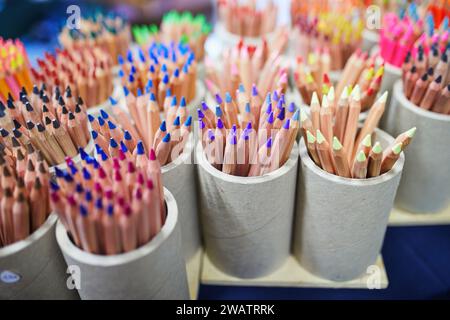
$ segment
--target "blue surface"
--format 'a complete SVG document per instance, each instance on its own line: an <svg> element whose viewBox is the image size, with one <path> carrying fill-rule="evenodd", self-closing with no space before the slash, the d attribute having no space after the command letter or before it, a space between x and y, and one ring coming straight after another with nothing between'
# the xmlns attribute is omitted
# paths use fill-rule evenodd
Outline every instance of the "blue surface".
<svg viewBox="0 0 450 320"><path fill-rule="evenodd" d="M208 286L202 285L199 294L199 299L450 299L450 226L438 226L434 227L394 227L388 228L382 252L389 281L389 288L380 290L344 289L281 288L251 287Z"/></svg>

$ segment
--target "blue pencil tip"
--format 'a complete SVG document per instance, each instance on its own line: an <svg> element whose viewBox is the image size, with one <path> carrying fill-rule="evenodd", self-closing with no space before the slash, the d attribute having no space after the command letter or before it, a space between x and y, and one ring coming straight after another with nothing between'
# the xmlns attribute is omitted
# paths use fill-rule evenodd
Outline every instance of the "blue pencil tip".
<svg viewBox="0 0 450 320"><path fill-rule="evenodd" d="M142 91L139 87L137 90L137 97L143 96L142 95Z"/></svg>
<svg viewBox="0 0 450 320"><path fill-rule="evenodd" d="M98 136L98 135L97 131L93 130L92 129L91 134L93 139L96 140Z"/></svg>
<svg viewBox="0 0 450 320"><path fill-rule="evenodd" d="M140 140L137 144L137 153L138 155L142 155L145 154L144 146L142 141Z"/></svg>
<svg viewBox="0 0 450 320"><path fill-rule="evenodd" d="M166 132L167 131L166 122L167 121L163 120L160 125L160 129L162 132Z"/></svg>
<svg viewBox="0 0 450 320"><path fill-rule="evenodd" d="M268 123L272 124L274 121L274 116L273 112L271 112L267 120Z"/></svg>
<svg viewBox="0 0 450 320"><path fill-rule="evenodd" d="M221 129L225 128L224 127L223 121L219 118L217 121L217 128Z"/></svg>
<svg viewBox="0 0 450 320"><path fill-rule="evenodd" d="M226 103L230 103L232 102L232 98L229 92L226 92L225 99Z"/></svg>
<svg viewBox="0 0 450 320"><path fill-rule="evenodd" d="M108 126L110 130L112 130L116 129L116 125L112 122L108 120Z"/></svg>
<svg viewBox="0 0 450 320"><path fill-rule="evenodd" d="M82 160L85 160L89 155L84 151L85 150L81 147L80 146L78 150L80 154Z"/></svg>
<svg viewBox="0 0 450 320"><path fill-rule="evenodd" d="M238 85L240 86L238 88L240 93L244 93L245 91L245 89L242 83Z"/></svg>
<svg viewBox="0 0 450 320"><path fill-rule="evenodd" d="M170 88L166 90L166 97L170 97L171 95L171 89Z"/></svg>
<svg viewBox="0 0 450 320"><path fill-rule="evenodd" d="M297 109L293 115L292 118L293 120L298 121L299 119L300 114L300 110Z"/></svg>
<svg viewBox="0 0 450 320"><path fill-rule="evenodd" d="M222 111L219 105L217 105L215 111L216 118L217 117L221 117L222 115Z"/></svg>
<svg viewBox="0 0 450 320"><path fill-rule="evenodd" d="M87 209L84 205L80 205L80 214L84 217L86 217L88 213Z"/></svg>
<svg viewBox="0 0 450 320"><path fill-rule="evenodd" d="M245 105L245 112L250 113L251 112L250 103L247 102Z"/></svg>
<svg viewBox="0 0 450 320"><path fill-rule="evenodd" d="M124 139L128 141L132 139L132 137L130 133L128 132L130 131L125 130L124 133Z"/></svg>
<svg viewBox="0 0 450 320"><path fill-rule="evenodd" d="M156 102L156 97L154 93L152 92L150 95L150 101Z"/></svg>
<svg viewBox="0 0 450 320"><path fill-rule="evenodd" d="M170 137L171 139L170 133L167 133L162 140L165 144L166 143L170 142Z"/></svg>
<svg viewBox="0 0 450 320"><path fill-rule="evenodd" d="M184 125L186 127L187 127L191 126L192 122L192 116L188 116L188 117L185 122Z"/></svg>
<svg viewBox="0 0 450 320"><path fill-rule="evenodd" d="M123 153L124 153L128 152L128 148L127 147L122 140L121 142L120 140L120 148Z"/></svg>
<svg viewBox="0 0 450 320"><path fill-rule="evenodd" d="M124 95L127 97L129 95L129 91L127 87L125 86L123 86Z"/></svg>
<svg viewBox="0 0 450 320"><path fill-rule="evenodd" d="M113 104L113 106L117 105L117 101L111 97L109 97L109 100L112 106Z"/></svg>
<svg viewBox="0 0 450 320"><path fill-rule="evenodd" d="M246 127L246 130L252 130L252 123L250 122L249 121Z"/></svg>
<svg viewBox="0 0 450 320"><path fill-rule="evenodd" d="M204 129L206 126L202 119L200 119L198 120L199 124L199 128L201 129Z"/></svg>
<svg viewBox="0 0 450 320"><path fill-rule="evenodd" d="M287 130L288 128L289 130L290 124L290 119L287 119L283 126L283 128Z"/></svg>
<svg viewBox="0 0 450 320"><path fill-rule="evenodd" d="M58 178L62 178L64 176L64 172L60 169L57 167L55 167L55 173Z"/></svg>
<svg viewBox="0 0 450 320"><path fill-rule="evenodd" d="M202 101L201 104L203 110L205 111L209 109L209 107L205 101Z"/></svg>
<svg viewBox="0 0 450 320"><path fill-rule="evenodd" d="M186 107L186 100L184 96L181 98L180 107Z"/></svg>
<svg viewBox="0 0 450 320"><path fill-rule="evenodd" d="M177 105L177 97L174 95L172 99L171 105L172 107L176 107Z"/></svg>
<svg viewBox="0 0 450 320"><path fill-rule="evenodd" d="M84 167L83 169L82 167L82 171L83 177L85 180L89 180L91 179L91 175L89 171Z"/></svg>
<svg viewBox="0 0 450 320"><path fill-rule="evenodd" d="M272 146L272 137L269 137L269 138L266 143L266 147L269 148L273 147Z"/></svg>
<svg viewBox="0 0 450 320"><path fill-rule="evenodd" d="M253 84L252 89L252 96L258 96L258 92L257 88L255 84Z"/></svg>
<svg viewBox="0 0 450 320"><path fill-rule="evenodd" d="M97 119L99 123L100 127L101 126L105 125L105 121L102 117L98 116L100 117L97 117Z"/></svg>
<svg viewBox="0 0 450 320"><path fill-rule="evenodd" d="M88 114L88 118L89 122L91 122L92 123L95 119L95 117L90 114Z"/></svg>
<svg viewBox="0 0 450 320"><path fill-rule="evenodd" d="M201 119L205 118L205 116L201 109L199 107L197 110L198 118Z"/></svg>
<svg viewBox="0 0 450 320"><path fill-rule="evenodd" d="M175 126L180 126L180 118L181 117L177 116L174 121L173 124Z"/></svg>
<svg viewBox="0 0 450 320"><path fill-rule="evenodd" d="M117 148L118 146L118 145L114 138L111 138L110 141L110 146L113 148Z"/></svg>
<svg viewBox="0 0 450 320"><path fill-rule="evenodd" d="M59 186L55 181L54 183L51 179L50 182L50 187L52 191L57 191L61 188Z"/></svg>

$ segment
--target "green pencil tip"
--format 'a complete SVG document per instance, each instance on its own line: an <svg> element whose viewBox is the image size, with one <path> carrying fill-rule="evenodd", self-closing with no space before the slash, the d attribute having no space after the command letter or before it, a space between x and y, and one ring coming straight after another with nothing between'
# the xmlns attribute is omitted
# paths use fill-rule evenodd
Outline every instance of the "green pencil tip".
<svg viewBox="0 0 450 320"><path fill-rule="evenodd" d="M402 143L399 143L395 145L392 149L393 153L396 155L398 155L402 150Z"/></svg>
<svg viewBox="0 0 450 320"><path fill-rule="evenodd" d="M310 143L315 143L316 139L312 133L308 130L307 131L307 142Z"/></svg>

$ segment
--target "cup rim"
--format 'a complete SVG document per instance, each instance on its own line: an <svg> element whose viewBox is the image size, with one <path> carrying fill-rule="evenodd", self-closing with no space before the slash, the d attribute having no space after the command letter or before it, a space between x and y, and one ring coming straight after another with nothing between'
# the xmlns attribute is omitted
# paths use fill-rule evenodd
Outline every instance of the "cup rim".
<svg viewBox="0 0 450 320"><path fill-rule="evenodd" d="M175 198L173 196L170 191L164 188L164 196L167 209L167 218L160 232L146 244L132 251L115 255L102 255L90 253L83 250L74 245L70 239L66 230L61 221L58 221L56 228L56 240L62 252L74 260L84 264L102 267L108 267L126 264L139 259L157 250L173 233L176 227L178 219L178 210Z"/></svg>
<svg viewBox="0 0 450 320"><path fill-rule="evenodd" d="M57 216L55 213L51 213L47 218L45 222L36 230L26 238L17 242L11 244L0 248L0 260L7 257L18 253L28 247L33 243L43 238L46 233L50 230L57 221Z"/></svg>
<svg viewBox="0 0 450 320"><path fill-rule="evenodd" d="M206 158L201 141L198 141L196 148L196 156L198 163L203 169L216 178L223 180L227 182L245 185L265 183L277 179L290 171L294 166L298 164L298 145L296 141L295 141L290 155L288 159L285 164L281 167L271 172L262 176L246 177L230 175L218 170L209 163Z"/></svg>
<svg viewBox="0 0 450 320"><path fill-rule="evenodd" d="M380 184L392 179L398 175L402 173L403 168L405 159L404 152L402 152L398 160L395 164L392 169L387 172L376 177L361 179L348 178L339 176L332 174L317 166L313 161L309 155L303 137L302 137L300 142L299 155L302 162L306 166L317 175L332 182L352 186L368 186ZM389 143L393 143L394 138L385 132L380 129L376 128L375 133Z"/></svg>
<svg viewBox="0 0 450 320"><path fill-rule="evenodd" d="M450 115L443 114L424 109L414 104L409 100L406 97L403 92L403 84L400 78L394 85L394 98L400 105L400 106L405 108L419 116L431 119L437 121L448 122L450 125Z"/></svg>

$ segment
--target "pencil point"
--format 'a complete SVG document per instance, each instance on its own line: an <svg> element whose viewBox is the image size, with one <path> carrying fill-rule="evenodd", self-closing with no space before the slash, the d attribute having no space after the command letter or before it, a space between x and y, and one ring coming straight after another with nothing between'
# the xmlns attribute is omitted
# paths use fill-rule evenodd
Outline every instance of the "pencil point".
<svg viewBox="0 0 450 320"><path fill-rule="evenodd" d="M314 90L311 101L311 106L314 105L320 105L318 96L316 92Z"/></svg>
<svg viewBox="0 0 450 320"><path fill-rule="evenodd" d="M361 97L361 94L359 85L357 85L353 88L352 93L352 99L356 101L360 101Z"/></svg>
<svg viewBox="0 0 450 320"><path fill-rule="evenodd" d="M356 159L358 162L362 162L366 161L366 156L364 152L362 151L360 151L357 156Z"/></svg>
<svg viewBox="0 0 450 320"><path fill-rule="evenodd" d="M367 134L362 141L362 145L366 147L371 147L371 134Z"/></svg>
<svg viewBox="0 0 450 320"><path fill-rule="evenodd" d="M382 148L380 142L376 142L373 148L372 147L372 152L376 154L380 154L382 152Z"/></svg>
<svg viewBox="0 0 450 320"><path fill-rule="evenodd" d="M317 129L316 134L317 139L317 143L320 144L324 143L326 140L322 133L319 129Z"/></svg>
<svg viewBox="0 0 450 320"><path fill-rule="evenodd" d="M397 144L393 147L392 148L393 153L396 155L398 155L402 150L402 145L403 147L402 143L399 143Z"/></svg>
<svg viewBox="0 0 450 320"><path fill-rule="evenodd" d="M331 86L330 91L329 89L327 97L329 101L334 101L335 99L335 91L333 86Z"/></svg>
<svg viewBox="0 0 450 320"><path fill-rule="evenodd" d="M336 136L334 136L333 139L333 145L332 143L333 150L336 150L337 151L342 149L343 147L342 145Z"/></svg>
<svg viewBox="0 0 450 320"><path fill-rule="evenodd" d="M145 154L143 142L140 140L139 140L136 147L137 149L137 153L138 155L142 155Z"/></svg>
<svg viewBox="0 0 450 320"><path fill-rule="evenodd" d="M181 98L180 107L186 107L186 100L184 96Z"/></svg>
<svg viewBox="0 0 450 320"><path fill-rule="evenodd" d="M311 133L308 129L306 133L307 137L307 142L311 144L311 143L315 143L316 141L316 139L312 133Z"/></svg>
<svg viewBox="0 0 450 320"><path fill-rule="evenodd" d="M418 128L414 127L410 129L406 132L406 134L409 138L413 138L415 135L417 129Z"/></svg>
<svg viewBox="0 0 450 320"><path fill-rule="evenodd" d="M226 103L230 103L232 102L232 98L229 92L226 92L225 97L225 99Z"/></svg>

